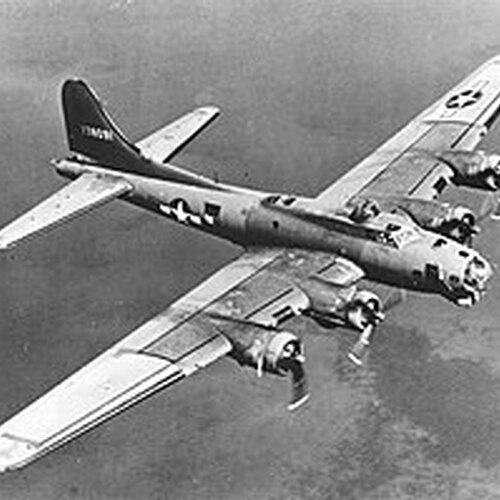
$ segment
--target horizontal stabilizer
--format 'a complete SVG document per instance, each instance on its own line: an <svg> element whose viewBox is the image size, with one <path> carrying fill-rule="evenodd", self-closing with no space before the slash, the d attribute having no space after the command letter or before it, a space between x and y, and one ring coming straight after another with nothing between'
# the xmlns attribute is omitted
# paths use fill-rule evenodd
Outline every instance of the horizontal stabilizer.
<svg viewBox="0 0 500 500"><path fill-rule="evenodd" d="M21 216L0 230L0 250L5 250L25 239L103 204L131 190L131 186L123 179L111 176L85 173L77 179L61 189L26 213Z"/></svg>
<svg viewBox="0 0 500 500"><path fill-rule="evenodd" d="M211 106L199 108L160 129L147 137L136 143L136 145L144 156L160 163L167 161L182 148L186 145L218 116L220 112L218 108Z"/></svg>

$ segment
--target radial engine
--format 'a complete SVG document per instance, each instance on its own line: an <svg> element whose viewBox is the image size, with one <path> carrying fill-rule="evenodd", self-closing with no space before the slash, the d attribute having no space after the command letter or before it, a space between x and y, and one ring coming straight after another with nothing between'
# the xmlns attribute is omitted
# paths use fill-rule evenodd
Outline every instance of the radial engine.
<svg viewBox="0 0 500 500"><path fill-rule="evenodd" d="M348 287L339 286L318 278L311 278L299 286L309 299L309 308L304 313L313 319L323 327L331 328L339 326L345 326L358 331L363 331L370 325L374 326L384 319L380 298L373 292L366 290L357 290L355 285Z"/></svg>
<svg viewBox="0 0 500 500"><path fill-rule="evenodd" d="M292 392L288 407L292 411L307 400L309 396L306 375L304 368L305 357L302 342L295 334L285 331L276 330L249 324L245 335L241 335L244 329L240 329L238 340L232 338L233 350L230 354L239 364L255 368L259 378L266 372L283 377L290 374L292 383Z"/></svg>
<svg viewBox="0 0 500 500"><path fill-rule="evenodd" d="M415 221L420 227L449 237L461 243L470 244L474 235L478 233L479 229L476 225L476 216L472 210L466 206L408 197L375 197L371 199L357 199L350 203L351 211L349 215L352 220L360 222L365 221L383 211L388 212L402 212Z"/></svg>
<svg viewBox="0 0 500 500"><path fill-rule="evenodd" d="M440 154L436 157L452 169L453 173L452 182L458 186L462 185L484 190L493 191L497 191L500 187L500 155L496 154L488 154L483 151L472 151L450 150Z"/></svg>

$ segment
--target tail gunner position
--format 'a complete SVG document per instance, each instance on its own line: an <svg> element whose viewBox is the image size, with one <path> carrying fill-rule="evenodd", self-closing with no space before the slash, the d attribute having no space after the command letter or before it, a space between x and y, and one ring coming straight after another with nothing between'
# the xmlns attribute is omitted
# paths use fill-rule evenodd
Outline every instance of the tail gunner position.
<svg viewBox="0 0 500 500"><path fill-rule="evenodd" d="M475 150L500 113L500 57L492 58L316 198L258 191L220 183L172 165L171 159L219 114L217 107L201 107L135 143L128 140L110 118L92 90L83 80L68 80L62 86L62 102L70 155L52 163L57 172L72 182L0 231L0 249L8 249L36 234L118 198L180 223L229 240L245 248L240 256L32 404L0 426L0 469L12 469L30 462L157 391L163 389L227 354L241 365L253 368L259 377L266 373L291 378L290 410L298 407L308 399L302 339L282 327L290 317L302 314L327 327L343 326L357 331L360 336L348 355L354 363L361 364L375 327L383 320L392 298L383 301L379 291L390 287L440 295L458 306L470 307L481 299L493 268L472 245L478 217L467 207L450 205L437 200L448 184L495 192L500 187L500 157Z"/></svg>

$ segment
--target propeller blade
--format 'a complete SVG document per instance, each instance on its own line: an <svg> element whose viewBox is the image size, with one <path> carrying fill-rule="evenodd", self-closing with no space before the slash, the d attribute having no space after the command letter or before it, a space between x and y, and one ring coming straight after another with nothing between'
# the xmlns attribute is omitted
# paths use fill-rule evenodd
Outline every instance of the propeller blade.
<svg viewBox="0 0 500 500"><path fill-rule="evenodd" d="M291 411L295 410L304 404L309 398L308 384L303 362L299 360L295 360L290 364L290 368L292 383L292 392L291 399L288 405L288 410Z"/></svg>
<svg viewBox="0 0 500 500"><path fill-rule="evenodd" d="M348 354L348 358L355 364L360 367L363 363L363 358L366 351L370 343L370 339L375 329L374 325L370 323L363 331L359 337L358 341L354 345Z"/></svg>
<svg viewBox="0 0 500 500"><path fill-rule="evenodd" d="M357 341L353 346L347 355L352 362L358 366L363 365L363 359L370 344L371 338L375 331L376 323L370 323L361 333ZM382 308L383 313L386 313L406 300L407 294L404 289L396 289L388 296L383 305Z"/></svg>
<svg viewBox="0 0 500 500"><path fill-rule="evenodd" d="M264 341L260 338L255 341L256 357L256 372L258 378L262 378L264 370L265 355L269 342L270 336L268 336Z"/></svg>
<svg viewBox="0 0 500 500"><path fill-rule="evenodd" d="M264 356L264 353L263 350L261 354L260 352L259 355L257 359L257 376L258 378L262 378L263 374Z"/></svg>

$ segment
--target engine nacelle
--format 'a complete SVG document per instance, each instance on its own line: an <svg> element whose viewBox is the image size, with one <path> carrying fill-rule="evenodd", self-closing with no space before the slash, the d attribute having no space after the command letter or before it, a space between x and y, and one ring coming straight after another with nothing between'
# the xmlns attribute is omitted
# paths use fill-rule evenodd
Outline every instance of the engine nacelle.
<svg viewBox="0 0 500 500"><path fill-rule="evenodd" d="M235 351L231 354L240 364L251 366L259 370L282 376L285 376L291 368L291 363L303 362L303 348L302 343L298 337L292 333L284 331L267 331L265 330L256 334L249 346L235 346Z"/></svg>
<svg viewBox="0 0 500 500"><path fill-rule="evenodd" d="M395 200L396 206L406 212L421 228L445 235L462 243L469 242L472 236L476 234L479 230L476 225L476 216L472 210L465 206L451 204L419 199L403 198Z"/></svg>
<svg viewBox="0 0 500 500"><path fill-rule="evenodd" d="M355 286L346 287L334 285L319 279L312 279L300 286L309 299L309 309L304 312L322 326L328 328L340 326L347 326L361 331L370 323L375 324L383 319L381 301L377 295L367 290L356 290Z"/></svg>
<svg viewBox="0 0 500 500"><path fill-rule="evenodd" d="M472 236L478 232L476 225L476 217L473 211L467 207L423 199L403 197L382 197L378 196L368 200L364 199L358 199L351 203L352 213L361 219L363 213L365 217L376 212L387 212L402 211L421 227L434 232L445 235L462 243L469 242Z"/></svg>
<svg viewBox="0 0 500 500"><path fill-rule="evenodd" d="M476 216L472 210L467 207L456 205L451 205L443 207L448 209L446 214L440 219L436 219L436 227L429 227L429 229L445 235L461 243L470 243L473 236L479 232L479 229L476 225Z"/></svg>
<svg viewBox="0 0 500 500"><path fill-rule="evenodd" d="M379 204L376 200L370 199L359 198L354 200L349 204L347 216L354 222L359 223L364 223L370 219L375 217L380 214L381 208Z"/></svg>
<svg viewBox="0 0 500 500"><path fill-rule="evenodd" d="M494 154L487 154L483 151L446 151L438 155L438 159L450 167L453 171L454 175L451 180L454 184L467 186L490 191L497 191L500 187L500 155Z"/></svg>

